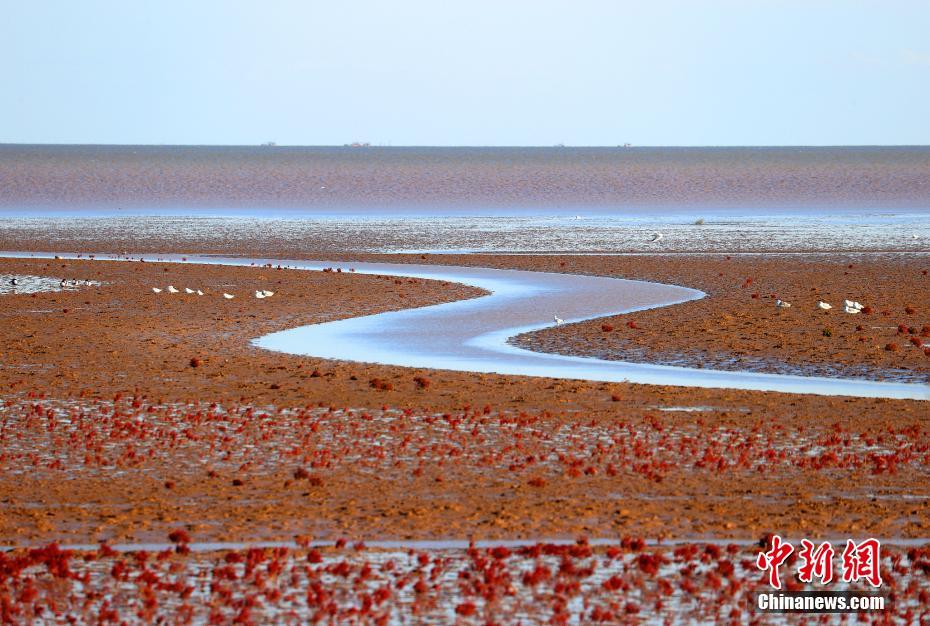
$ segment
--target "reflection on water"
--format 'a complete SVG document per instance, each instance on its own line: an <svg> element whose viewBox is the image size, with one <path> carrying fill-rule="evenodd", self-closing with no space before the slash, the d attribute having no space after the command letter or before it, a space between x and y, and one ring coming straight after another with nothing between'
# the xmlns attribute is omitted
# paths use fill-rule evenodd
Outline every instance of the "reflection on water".
<svg viewBox="0 0 930 626"><path fill-rule="evenodd" d="M31 294L45 292L74 291L83 287L100 286L100 282L89 280L61 279L61 278L26 275L0 274L0 295Z"/></svg>
<svg viewBox="0 0 930 626"><path fill-rule="evenodd" d="M491 292L488 296L431 306L321 323L270 334L254 340L256 346L280 352L340 360L445 370L617 382L869 397L930 399L930 385L699 369L604 360L534 352L509 344L513 336L550 326L555 315L570 323L619 313L671 305L702 297L704 293L683 287L614 278L467 267L352 262L355 272L441 280L471 285ZM186 256L186 262L244 266L271 263L307 270L321 270L335 265L331 262L204 256ZM157 257L164 260L181 261L179 255Z"/></svg>
<svg viewBox="0 0 930 626"><path fill-rule="evenodd" d="M627 253L764 252L893 251L915 253L930 252L930 213L834 213L813 212L764 215L663 214L571 216L567 215L440 217L329 216L271 217L245 215L220 217L205 215L129 217L112 212L98 217L32 215L28 217L0 217L0 242L10 250L28 241L67 250L80 248L143 251L228 249L231 241L239 247L273 251L311 250L322 253L365 252L489 252ZM704 224L694 225L696 215L704 217ZM655 233L661 233L663 238L654 242Z"/></svg>

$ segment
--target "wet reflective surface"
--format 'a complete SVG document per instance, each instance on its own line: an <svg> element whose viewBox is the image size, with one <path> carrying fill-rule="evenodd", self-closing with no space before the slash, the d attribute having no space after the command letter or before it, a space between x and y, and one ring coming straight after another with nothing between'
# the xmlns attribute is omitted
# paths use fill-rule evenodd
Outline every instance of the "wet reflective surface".
<svg viewBox="0 0 930 626"><path fill-rule="evenodd" d="M702 292L677 286L610 278L496 269L385 263L343 263L341 267L362 273L385 274L464 283L487 290L491 294L475 299L316 324L275 333L254 340L258 347L287 353L341 360L458 371L619 382L868 397L930 399L930 386L921 384L877 382L863 380L720 371L602 360L533 352L510 345L507 341L514 336L551 325L556 315L567 323L619 313L675 304L702 297ZM189 255L186 262L236 265L271 264L316 271L333 267L334 263ZM180 261L182 257L166 255L149 259ZM26 254L3 253L7 256L30 256Z"/></svg>

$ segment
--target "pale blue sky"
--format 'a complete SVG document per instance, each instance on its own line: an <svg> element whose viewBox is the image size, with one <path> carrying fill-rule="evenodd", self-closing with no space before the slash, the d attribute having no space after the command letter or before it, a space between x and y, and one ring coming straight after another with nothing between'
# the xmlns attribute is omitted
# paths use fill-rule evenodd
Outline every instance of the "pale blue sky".
<svg viewBox="0 0 930 626"><path fill-rule="evenodd" d="M0 28L0 142L71 143L288 144L326 145L360 141L397 145L696 145L930 144L930 1L805 0L801 1L730 0L629 2L584 0L350 1L215 1L3 0Z"/></svg>

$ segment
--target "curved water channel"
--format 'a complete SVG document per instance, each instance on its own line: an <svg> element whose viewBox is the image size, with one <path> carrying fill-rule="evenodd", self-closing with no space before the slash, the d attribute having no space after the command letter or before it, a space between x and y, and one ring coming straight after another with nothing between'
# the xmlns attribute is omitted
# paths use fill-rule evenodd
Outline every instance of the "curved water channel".
<svg viewBox="0 0 930 626"><path fill-rule="evenodd" d="M472 299L315 324L273 333L253 340L255 346L279 352L339 360L421 368L600 381L851 396L930 400L930 385L924 384L712 370L617 361L535 352L511 345L507 340L519 334L551 326L555 315L569 323L615 314L678 304L705 296L702 292L684 287L614 278L502 269L393 263L333 262L207 256L153 255L148 260L245 266L271 264L304 270L321 270L328 267L352 268L357 273L388 275L456 282L484 289L490 294ZM50 254L0 253L0 256L49 258ZM97 255L98 260L127 259ZM78 255L57 255L64 258L74 258Z"/></svg>

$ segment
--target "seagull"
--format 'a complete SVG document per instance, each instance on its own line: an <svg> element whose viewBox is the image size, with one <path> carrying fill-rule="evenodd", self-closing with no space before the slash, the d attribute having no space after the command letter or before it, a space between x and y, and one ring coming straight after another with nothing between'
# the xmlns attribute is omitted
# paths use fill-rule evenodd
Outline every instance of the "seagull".
<svg viewBox="0 0 930 626"><path fill-rule="evenodd" d="M822 301L818 301L817 305L820 309L824 310L828 310L832 309L832 305Z"/></svg>
<svg viewBox="0 0 930 626"><path fill-rule="evenodd" d="M266 297L263 291L255 291L255 298L262 299Z"/></svg>
<svg viewBox="0 0 930 626"><path fill-rule="evenodd" d="M844 311L849 314L856 314L860 313L860 309L852 306L844 306Z"/></svg>
<svg viewBox="0 0 930 626"><path fill-rule="evenodd" d="M188 294L194 294L195 292L195 291L189 288L185 288L184 291Z"/></svg>
<svg viewBox="0 0 930 626"><path fill-rule="evenodd" d="M152 291L156 294L163 292L161 288L153 287L152 286Z"/></svg>
<svg viewBox="0 0 930 626"><path fill-rule="evenodd" d="M663 239L664 235L661 233L657 232L652 235L651 243L652 242L657 242Z"/></svg>
<svg viewBox="0 0 930 626"><path fill-rule="evenodd" d="M170 293L179 293L179 290L174 287L175 286L170 285L167 287L167 291Z"/></svg>
<svg viewBox="0 0 930 626"><path fill-rule="evenodd" d="M275 292L266 290L262 290L262 295L263 293L264 297L269 297L273 296Z"/></svg>
<svg viewBox="0 0 930 626"><path fill-rule="evenodd" d="M556 325L561 325L565 322L562 319L557 316L554 316L553 320Z"/></svg>
<svg viewBox="0 0 930 626"><path fill-rule="evenodd" d="M235 296L231 294L227 293L224 292L223 295L224 298L230 300L234 298Z"/></svg>
<svg viewBox="0 0 930 626"><path fill-rule="evenodd" d="M16 278L12 278L10 282L10 283L12 286L16 286L19 284L19 280Z"/></svg>
<svg viewBox="0 0 930 626"><path fill-rule="evenodd" d="M196 292L197 295L199 296L203 296L204 294L205 293L198 289Z"/></svg>
<svg viewBox="0 0 930 626"><path fill-rule="evenodd" d="M791 304L785 301L778 299L777 299L775 303L776 307L781 308L790 308Z"/></svg>

